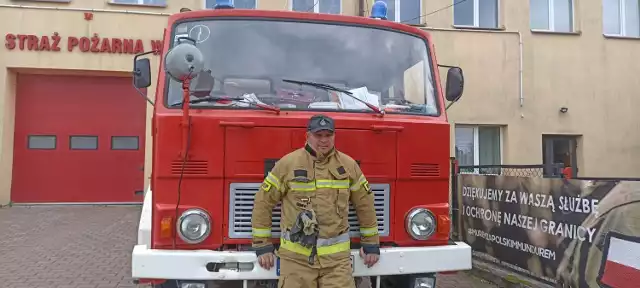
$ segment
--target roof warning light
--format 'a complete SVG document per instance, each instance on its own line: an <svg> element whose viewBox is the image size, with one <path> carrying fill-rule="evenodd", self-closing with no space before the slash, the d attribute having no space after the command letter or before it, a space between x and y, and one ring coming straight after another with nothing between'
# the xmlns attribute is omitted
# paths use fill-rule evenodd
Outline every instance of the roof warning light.
<svg viewBox="0 0 640 288"><path fill-rule="evenodd" d="M233 2L233 0L216 0L216 4L214 7L214 9L234 9Z"/></svg>
<svg viewBox="0 0 640 288"><path fill-rule="evenodd" d="M376 1L372 7L371 9L371 13L370 18L378 19L387 20L387 4L383 1Z"/></svg>

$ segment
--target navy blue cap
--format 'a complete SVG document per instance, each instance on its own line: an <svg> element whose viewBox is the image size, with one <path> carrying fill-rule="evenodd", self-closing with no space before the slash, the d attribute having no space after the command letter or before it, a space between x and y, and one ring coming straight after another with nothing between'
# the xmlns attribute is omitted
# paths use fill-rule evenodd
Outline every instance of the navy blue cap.
<svg viewBox="0 0 640 288"><path fill-rule="evenodd" d="M331 118L327 116L323 115L315 115L310 118L310 119L308 123L307 130L310 132L314 133L319 131L326 130L333 132L334 132L335 128L334 120Z"/></svg>

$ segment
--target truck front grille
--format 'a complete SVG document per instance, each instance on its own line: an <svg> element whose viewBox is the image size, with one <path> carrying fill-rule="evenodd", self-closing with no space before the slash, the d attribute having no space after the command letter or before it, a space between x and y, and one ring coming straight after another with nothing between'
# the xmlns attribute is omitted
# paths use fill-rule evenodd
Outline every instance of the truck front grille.
<svg viewBox="0 0 640 288"><path fill-rule="evenodd" d="M258 192L261 183L232 183L230 186L229 221L229 237L234 239L251 238L251 218L255 194ZM380 236L389 236L389 216L390 184L371 184L375 199L374 201L378 225ZM359 225L354 207L350 204L348 221L350 226L350 235L353 237L360 237ZM280 224L281 214L280 203L273 209L272 232L272 237L276 238L280 237Z"/></svg>

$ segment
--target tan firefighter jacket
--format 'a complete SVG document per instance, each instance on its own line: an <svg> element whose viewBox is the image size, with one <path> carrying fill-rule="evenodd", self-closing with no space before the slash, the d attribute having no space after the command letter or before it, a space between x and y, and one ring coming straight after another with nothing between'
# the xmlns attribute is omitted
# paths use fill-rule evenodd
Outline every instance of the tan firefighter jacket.
<svg viewBox="0 0 640 288"><path fill-rule="evenodd" d="M356 161L349 156L334 149L326 157L318 158L315 151L307 145L282 157L268 174L255 197L252 218L253 249L259 254L273 250L271 241L272 209L280 201L282 214L280 226L281 230L279 256L306 264L311 253L311 249L290 241L288 233L294 224L298 215L302 210L301 203L307 201L315 212L318 226L317 256L314 266L329 267L335 262L350 257L350 243L348 217L349 201L354 205L360 224L361 243L366 247L373 247L379 249L379 241L377 221L374 205L374 197L368 182Z"/></svg>

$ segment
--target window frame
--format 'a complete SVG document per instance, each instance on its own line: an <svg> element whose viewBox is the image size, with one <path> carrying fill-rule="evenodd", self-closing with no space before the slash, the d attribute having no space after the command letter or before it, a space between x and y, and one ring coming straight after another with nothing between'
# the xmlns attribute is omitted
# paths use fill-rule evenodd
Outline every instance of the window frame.
<svg viewBox="0 0 640 288"><path fill-rule="evenodd" d="M453 26L457 28L463 28L486 29L501 29L501 9L502 0L497 0L496 15L497 19L496 20L496 27L480 27L480 19L479 21L480 11L479 6L480 0L465 0L468 1L473 1L474 6L473 17L473 25L469 25L455 24L455 15L456 3L460 0L452 0L454 5L451 10L451 14L453 22Z"/></svg>
<svg viewBox="0 0 640 288"><path fill-rule="evenodd" d="M533 28L531 27L531 31L551 32L566 33L572 33L576 31L575 24L576 24L575 15L575 0L569 0L571 4L571 29L568 31L559 31L555 30L555 1L559 0L548 0L549 9L548 16L549 17L548 24L548 29ZM529 25L531 26L532 12L535 10L531 9L531 4L529 5L530 13L530 21ZM535 1L537 0L531 0L528 2Z"/></svg>
<svg viewBox="0 0 640 288"><path fill-rule="evenodd" d="M313 13L320 13L319 11L320 5L320 1L323 1L321 0L313 0L314 4L313 11ZM305 11L297 11L293 10L293 2L297 0L288 0L288 9L289 11L300 12L307 12ZM337 14L331 14L334 15L342 15L343 13L343 0L338 0L340 3L339 8L340 6L339 13Z"/></svg>
<svg viewBox="0 0 640 288"><path fill-rule="evenodd" d="M479 133L480 127L490 127L499 129L499 140L500 148L499 146L500 161L498 165L504 165L504 130L503 126L499 125L484 125L462 124L454 124L454 137L455 135L455 129L459 127L462 128L469 128L473 129L473 154L474 152L473 162L472 166L479 166L480 151L479 142ZM455 149L456 141L454 141L454 151Z"/></svg>
<svg viewBox="0 0 640 288"><path fill-rule="evenodd" d="M28 134L27 137L26 146L27 150L56 150L58 147L58 136L54 134ZM30 144L31 144L31 141L30 141L32 137L53 137L53 144L54 144L52 148L32 148Z"/></svg>
<svg viewBox="0 0 640 288"><path fill-rule="evenodd" d="M202 1L203 5L203 9L213 9L213 7L211 8L207 8L207 0L204 0ZM253 9L258 9L259 5L259 0L253 0L255 1L255 5ZM232 5L236 6L235 5L235 0L232 0Z"/></svg>
<svg viewBox="0 0 640 288"><path fill-rule="evenodd" d="M636 38L640 38L640 36L633 36L627 35L626 26L627 22L626 13L626 0L617 0L619 8L618 11L619 14L618 25L620 29L620 33L616 34L606 33L604 30L604 6L606 2L606 0L602 0L603 12L603 35L608 36L617 37ZM640 19L640 14L639 17Z"/></svg>

